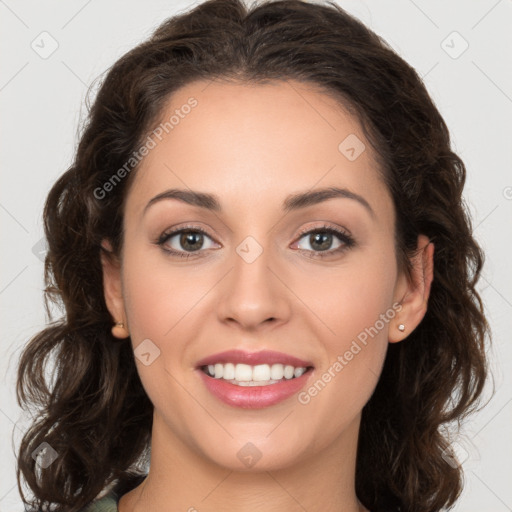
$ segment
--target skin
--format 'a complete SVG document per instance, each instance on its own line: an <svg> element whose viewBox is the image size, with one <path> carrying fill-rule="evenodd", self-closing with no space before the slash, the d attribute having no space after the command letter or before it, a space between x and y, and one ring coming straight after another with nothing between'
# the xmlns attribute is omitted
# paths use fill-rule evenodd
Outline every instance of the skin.
<svg viewBox="0 0 512 512"><path fill-rule="evenodd" d="M354 487L356 451L361 411L376 386L389 343L401 342L415 329L424 316L433 273L433 245L420 234L411 280L398 270L394 244L395 208L358 122L333 99L304 84L292 81L258 85L195 81L174 93L162 115L162 121L193 96L199 103L143 160L128 193L124 217L125 239L120 262L103 257L105 299L114 321L123 321L127 330L113 330L120 339L129 335L134 349L148 337L161 352L147 367L135 358L142 384L154 406L151 467L146 481L120 499L119 512L157 510L257 512L320 510L353 512L366 510L357 500ZM374 326L380 315L393 310L393 303L401 303L401 308L308 404L300 404L296 396L264 409L241 409L223 403L208 392L195 369L199 359L234 347L248 351L275 350L312 361L315 368L307 386L318 380L366 327ZM189 260L171 256L153 242L164 232L191 222L208 233ZM290 194L332 186L348 189L366 199L374 214L353 198L335 198L285 214L281 204ZM224 211L215 213L171 198L156 203L143 212L151 198L172 187L217 194ZM332 251L345 243L334 235L326 250L332 253L322 259L307 256L321 251L310 235L300 235L300 229L323 228L324 224L350 232L356 244L335 255ZM349 134L355 134L367 148L352 162L337 147ZM247 236L253 236L264 252L249 264L235 250ZM250 441L262 456L252 467L246 467L236 453ZM166 247L186 253L179 234L168 240Z"/></svg>

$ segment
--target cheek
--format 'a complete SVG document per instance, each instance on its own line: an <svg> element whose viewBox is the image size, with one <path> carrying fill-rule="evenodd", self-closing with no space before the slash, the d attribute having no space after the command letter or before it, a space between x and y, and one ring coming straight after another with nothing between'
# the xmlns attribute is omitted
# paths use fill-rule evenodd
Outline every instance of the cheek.
<svg viewBox="0 0 512 512"><path fill-rule="evenodd" d="M219 280L218 273L187 266L180 267L152 248L149 249L139 242L131 244L127 243L123 268L123 292L133 348L137 357L138 352L137 347L144 341L150 339L158 349L153 349L158 356L147 366L136 360L140 378L147 393L154 402L167 401L177 407L183 392L176 379L183 371L191 371L195 359L190 353L194 348L193 340L201 338L204 328L204 321L206 310L211 311L214 306L208 301L208 294Z"/></svg>
<svg viewBox="0 0 512 512"><path fill-rule="evenodd" d="M390 319L395 315L392 310L392 301L396 276L393 254L378 256L367 253L354 254L340 266L331 268L323 267L312 268L307 277L297 275L294 279L293 289L307 307L311 318L316 318L316 323L320 326L315 330L322 333L322 339L331 354L345 348L349 342L376 325L381 337L386 337ZM380 319L382 314L386 315L384 322Z"/></svg>
<svg viewBox="0 0 512 512"><path fill-rule="evenodd" d="M310 405L317 413L334 405L333 414L328 417L334 432L340 423L357 413L369 399L377 383L387 350L389 326L397 311L391 306L396 275L393 253L374 252L362 254L343 267L325 274L315 274L316 279L309 278L298 293L307 298L307 304L310 309L310 325L318 334L324 353L322 368L318 369L316 378L301 399L301 403Z"/></svg>
<svg viewBox="0 0 512 512"><path fill-rule="evenodd" d="M165 257L146 247L127 244L123 266L123 292L133 348L135 352L137 368L144 389L157 408L163 407L178 408L183 394L176 378L181 379L178 375L189 340L195 336L200 325L198 316L202 298L212 286L209 280L171 266ZM150 344L151 361L148 365L141 363L142 359L137 360L137 348L149 339L157 348Z"/></svg>
<svg viewBox="0 0 512 512"><path fill-rule="evenodd" d="M212 285L208 276L202 276L190 267L186 270L174 266L155 250L149 250L134 245L126 247L126 256L123 271L123 291L132 338L135 344L143 339L148 338L162 341L168 339L185 324L189 323L193 315L194 308Z"/></svg>

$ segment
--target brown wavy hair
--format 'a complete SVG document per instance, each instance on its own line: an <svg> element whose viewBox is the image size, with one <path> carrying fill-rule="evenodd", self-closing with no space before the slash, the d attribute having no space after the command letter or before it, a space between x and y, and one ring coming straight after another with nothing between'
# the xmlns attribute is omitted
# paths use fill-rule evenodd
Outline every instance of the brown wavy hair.
<svg viewBox="0 0 512 512"><path fill-rule="evenodd" d="M362 413L356 468L356 493L361 502L373 512L396 508L404 512L433 512L454 504L463 488L462 468L446 462L443 453L450 445L443 428L477 409L489 370L486 359L486 344L489 328L476 286L483 263L483 252L472 235L470 217L462 197L466 171L463 161L451 149L449 130L417 73L383 40L333 2L309 3L296 0L265 2L248 7L239 0L210 0L164 21L150 38L124 55L107 71L88 114L73 163L50 190L43 212L48 249L45 262L45 308L51 321L50 302L64 307L64 314L29 341L20 358L16 391L19 405L37 409L37 415L20 443L17 464L18 487L24 500L38 509L75 512L110 488L126 493L143 479L151 436L153 406L140 383L130 343L117 343L110 331L113 321L105 304L100 260L101 240L110 239L114 254L119 256L123 242L122 225L124 202L137 167L100 200L96 193L142 144L174 91L196 80L220 80L257 84L275 80L296 80L319 88L357 116L380 162L379 167L393 197L396 214L396 253L400 268L406 271L419 234L426 234L435 245L434 277L426 316L405 342L390 344L379 383ZM31 454L45 441L59 454L47 468L41 469ZM28 502L21 489L22 477L35 496Z"/></svg>

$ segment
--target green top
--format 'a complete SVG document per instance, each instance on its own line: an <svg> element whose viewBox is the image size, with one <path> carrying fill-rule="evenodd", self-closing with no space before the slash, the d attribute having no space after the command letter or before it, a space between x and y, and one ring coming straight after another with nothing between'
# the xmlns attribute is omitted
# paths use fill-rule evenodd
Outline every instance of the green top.
<svg viewBox="0 0 512 512"><path fill-rule="evenodd" d="M120 498L114 491L110 491L108 494L98 500L93 501L87 506L80 511L82 512L118 512L118 503Z"/></svg>

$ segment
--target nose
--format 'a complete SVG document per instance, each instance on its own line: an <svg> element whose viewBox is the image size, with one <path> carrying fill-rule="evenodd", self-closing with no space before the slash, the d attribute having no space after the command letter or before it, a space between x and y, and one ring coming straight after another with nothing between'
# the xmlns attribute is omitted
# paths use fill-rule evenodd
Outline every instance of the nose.
<svg viewBox="0 0 512 512"><path fill-rule="evenodd" d="M290 314L289 293L283 281L279 265L270 255L266 248L254 259L254 253L248 258L247 254L257 249L250 242L248 246L241 244L232 259L233 266L227 276L223 280L217 311L220 322L236 325L247 331L261 329L263 325L271 327L287 322ZM243 251L248 248L248 253ZM258 249L257 254L262 250Z"/></svg>

